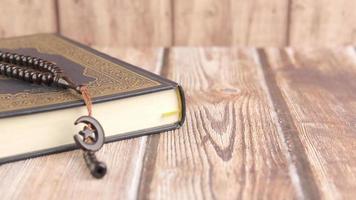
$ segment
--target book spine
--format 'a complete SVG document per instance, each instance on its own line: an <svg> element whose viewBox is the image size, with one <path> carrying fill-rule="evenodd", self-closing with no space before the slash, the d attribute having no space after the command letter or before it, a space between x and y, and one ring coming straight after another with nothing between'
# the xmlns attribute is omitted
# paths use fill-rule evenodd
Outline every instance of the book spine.
<svg viewBox="0 0 356 200"><path fill-rule="evenodd" d="M185 94L182 86L181 85L177 85L180 97L181 109L181 118L179 122L178 121L178 126L177 128L181 127L184 123L186 119L186 103Z"/></svg>

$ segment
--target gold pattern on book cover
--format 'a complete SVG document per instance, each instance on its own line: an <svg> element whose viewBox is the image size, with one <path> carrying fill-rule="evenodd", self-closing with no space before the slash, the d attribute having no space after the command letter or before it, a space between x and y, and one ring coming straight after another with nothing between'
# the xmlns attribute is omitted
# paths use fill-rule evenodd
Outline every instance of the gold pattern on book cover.
<svg viewBox="0 0 356 200"><path fill-rule="evenodd" d="M156 81L132 71L122 66L105 59L67 41L54 35L48 34L43 34L37 35L0 40L0 48L12 49L25 48L33 48L42 53L61 55L67 59L79 64L84 67L84 75L95 78L95 81L89 82L89 89L91 94L94 98L99 97L108 96L120 93L149 88L160 85L160 83ZM57 90L59 91L47 92L45 96L41 93L34 93L24 92L13 94L0 94L0 112L17 110L52 105L60 103L74 102L80 100L79 96L64 90Z"/></svg>

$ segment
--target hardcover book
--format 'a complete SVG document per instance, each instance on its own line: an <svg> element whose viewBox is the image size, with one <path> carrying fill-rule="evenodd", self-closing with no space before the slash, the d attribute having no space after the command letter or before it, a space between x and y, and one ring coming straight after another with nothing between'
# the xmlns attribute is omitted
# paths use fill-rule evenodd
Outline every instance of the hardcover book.
<svg viewBox="0 0 356 200"><path fill-rule="evenodd" d="M40 34L13 38L0 39L0 50L13 53L38 57L51 61L64 68L71 80L78 84L87 84L94 104L95 117L101 122L106 134L105 142L109 142L143 135L157 133L174 129L180 127L184 121L185 115L185 101L182 88L176 83L112 57L58 35L52 34ZM40 85L26 83L20 80L13 79L0 75L0 122L2 143L0 147L0 164L47 154L71 150L77 148L72 137L81 129L73 124L77 117L86 113L86 108L79 95L67 90Z"/></svg>

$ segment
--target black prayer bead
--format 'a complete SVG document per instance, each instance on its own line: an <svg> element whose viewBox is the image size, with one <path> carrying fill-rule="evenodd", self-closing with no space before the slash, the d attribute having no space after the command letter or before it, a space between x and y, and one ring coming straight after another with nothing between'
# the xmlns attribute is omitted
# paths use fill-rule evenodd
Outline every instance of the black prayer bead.
<svg viewBox="0 0 356 200"><path fill-rule="evenodd" d="M43 73L41 80L42 83L44 84L48 84L49 82L47 76L44 74Z"/></svg>
<svg viewBox="0 0 356 200"><path fill-rule="evenodd" d="M1 58L3 59L1 60L6 62L6 53L3 53Z"/></svg>
<svg viewBox="0 0 356 200"><path fill-rule="evenodd" d="M31 77L31 80L34 82L38 82L37 77L37 73L33 73Z"/></svg>
<svg viewBox="0 0 356 200"><path fill-rule="evenodd" d="M5 69L5 64L0 63L0 74L4 75Z"/></svg>
<svg viewBox="0 0 356 200"><path fill-rule="evenodd" d="M8 62L10 61L10 57L12 54L8 52L6 54L5 61Z"/></svg>
<svg viewBox="0 0 356 200"><path fill-rule="evenodd" d="M27 60L26 56L21 56L20 60L21 58L20 64L24 66L28 65L27 64Z"/></svg>
<svg viewBox="0 0 356 200"><path fill-rule="evenodd" d="M10 63L14 63L14 55L13 54L9 54L8 57L8 59Z"/></svg>
<svg viewBox="0 0 356 200"><path fill-rule="evenodd" d="M28 56L27 58L27 62L28 66L32 66L33 62L33 61L32 57Z"/></svg>
<svg viewBox="0 0 356 200"><path fill-rule="evenodd" d="M53 68L53 65L51 64L49 64L47 68L47 70L51 72Z"/></svg>
<svg viewBox="0 0 356 200"><path fill-rule="evenodd" d="M43 69L47 71L47 70L49 66L50 65L46 62L45 64L44 62Z"/></svg>
<svg viewBox="0 0 356 200"><path fill-rule="evenodd" d="M53 82L53 78L52 74L48 74L47 77L47 78L50 84L51 83Z"/></svg>
<svg viewBox="0 0 356 200"><path fill-rule="evenodd" d="M23 80L28 81L30 81L30 73L27 69L24 73Z"/></svg>
<svg viewBox="0 0 356 200"><path fill-rule="evenodd" d="M38 64L39 64L38 60L33 60L33 68L37 69L38 68Z"/></svg>
<svg viewBox="0 0 356 200"><path fill-rule="evenodd" d="M13 68L11 76L15 78L19 77L18 76L18 68L16 67L14 68Z"/></svg>
<svg viewBox="0 0 356 200"><path fill-rule="evenodd" d="M22 69L20 70L19 70L18 74L18 78L21 79L22 79L22 78L24 75L24 70Z"/></svg>
<svg viewBox="0 0 356 200"><path fill-rule="evenodd" d="M12 71L12 66L8 65L8 68L7 66L5 74L10 77L11 77Z"/></svg>
<svg viewBox="0 0 356 200"><path fill-rule="evenodd" d="M21 58L19 55L15 55L14 58L15 64L20 64Z"/></svg>

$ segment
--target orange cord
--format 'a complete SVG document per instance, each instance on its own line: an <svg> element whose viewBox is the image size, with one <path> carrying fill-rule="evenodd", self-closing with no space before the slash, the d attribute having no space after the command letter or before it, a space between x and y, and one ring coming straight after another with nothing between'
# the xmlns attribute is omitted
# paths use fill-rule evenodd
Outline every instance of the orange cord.
<svg viewBox="0 0 356 200"><path fill-rule="evenodd" d="M83 99L86 105L88 111L88 115L91 116L92 116L92 101L90 96L89 91L87 86L81 86L80 89Z"/></svg>
<svg viewBox="0 0 356 200"><path fill-rule="evenodd" d="M84 101L87 108L88 114L88 116L92 116L92 102L91 97L89 93L88 87L84 85L80 87L80 91L82 95L82 97ZM90 129L92 129L92 128L90 124L86 126L89 128Z"/></svg>

